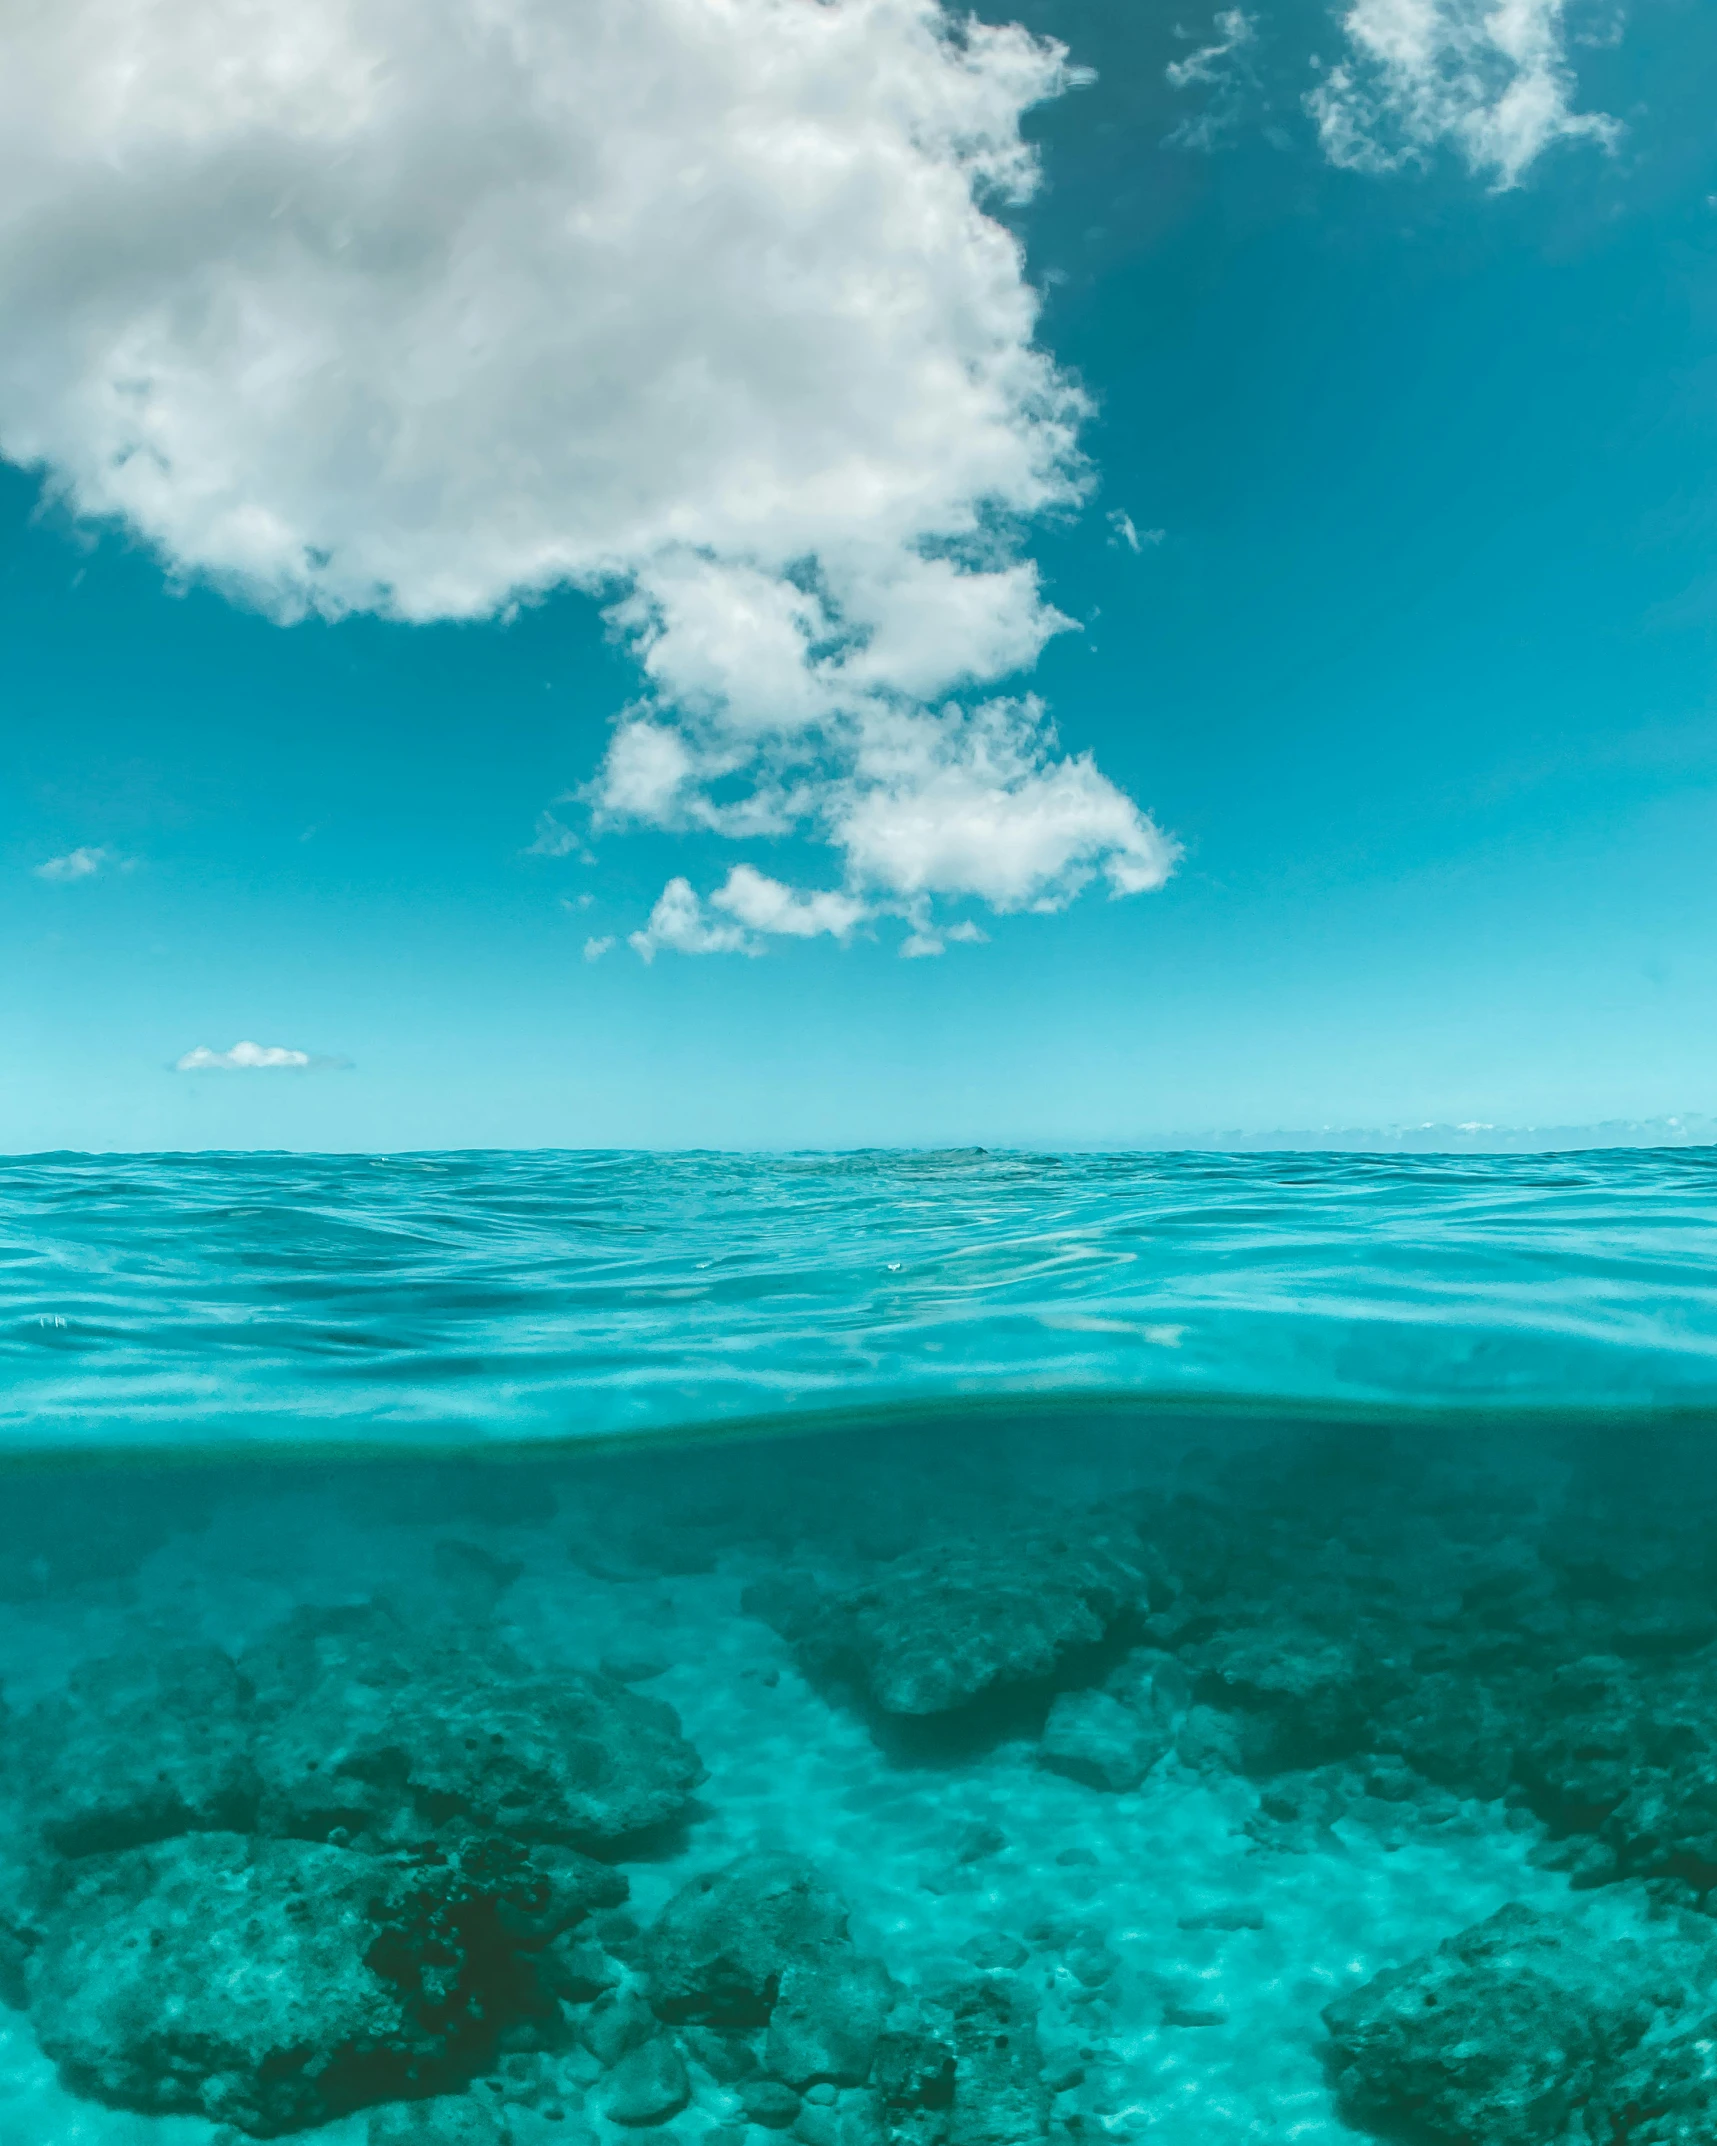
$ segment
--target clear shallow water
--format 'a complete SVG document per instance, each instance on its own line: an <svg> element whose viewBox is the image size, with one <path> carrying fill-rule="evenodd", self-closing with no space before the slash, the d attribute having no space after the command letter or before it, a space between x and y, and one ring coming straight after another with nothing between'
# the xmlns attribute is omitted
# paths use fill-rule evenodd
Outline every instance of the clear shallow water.
<svg viewBox="0 0 1717 2146"><path fill-rule="evenodd" d="M13 1467L0 1520L0 2146L230 2146L281 2135L320 2146L802 2146L1360 2146L1360 2142L1693 2145L1717 2128L1717 1839L1717 1474L1700 1420L1441 1419L1438 1425L1002 1403L928 1415L906 1406L819 1435L407 1455ZM780 1863L825 1905L821 1936L787 1930L771 1971L812 1974L811 2027L844 2036L839 2081L818 2080L777 2037L772 1984L741 2012L696 1984L718 2030L684 2013L676 1935L713 1900L720 1930L774 1928L750 1902ZM520 1872L594 1896L546 1949ZM1572 2078L1576 2116L1531 2087L1571 2041L1607 2052ZM431 2003L412 1964L429 1943Z"/></svg>
<svg viewBox="0 0 1717 2146"><path fill-rule="evenodd" d="M1711 1156L1631 1153L1535 1158L525 1157L20 1159L0 1166L0 2146L638 2146L1203 2146L1620 2142L1682 2146L1717 2136L1717 1345ZM734 2001L730 1939L775 1946ZM773 1919L781 1883L814 1905L813 1927Z"/></svg>
<svg viewBox="0 0 1717 2146"><path fill-rule="evenodd" d="M1717 1151L1657 1150L1534 1157L855 1155L769 1158L562 1153L355 1157L36 1157L0 1162L0 1439L12 1450L314 1441L468 1442L594 1436L830 1407L1044 1394L1230 1398L1262 1406L1700 1407L1717 1399Z"/></svg>

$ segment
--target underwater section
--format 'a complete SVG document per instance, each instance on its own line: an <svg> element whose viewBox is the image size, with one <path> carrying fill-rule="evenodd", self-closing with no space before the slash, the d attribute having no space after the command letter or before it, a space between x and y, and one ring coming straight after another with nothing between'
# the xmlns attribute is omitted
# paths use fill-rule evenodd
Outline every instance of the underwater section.
<svg viewBox="0 0 1717 2146"><path fill-rule="evenodd" d="M632 1448L221 1461L20 1457L0 1479L0 2146L225 2146L278 2137L334 2146L1030 2146L1114 2139L1514 2146L1717 2137L1717 1419L1703 1415L1230 1411L1048 1400L875 1413Z"/></svg>

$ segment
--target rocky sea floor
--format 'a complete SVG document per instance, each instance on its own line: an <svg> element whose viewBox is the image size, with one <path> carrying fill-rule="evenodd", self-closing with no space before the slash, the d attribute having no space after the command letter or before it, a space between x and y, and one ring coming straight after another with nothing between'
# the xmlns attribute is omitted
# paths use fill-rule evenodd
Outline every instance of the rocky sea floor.
<svg viewBox="0 0 1717 2146"><path fill-rule="evenodd" d="M324 2146L613 2146L651 2140L694 2146L1027 2146L1036 2140L1554 2142L1717 2138L1717 1485L1704 1430L1204 1423L1114 1412L865 1424L823 1434L573 1460L13 1473L1 1517L0 2146L233 2146L246 2137L313 2137Z"/></svg>

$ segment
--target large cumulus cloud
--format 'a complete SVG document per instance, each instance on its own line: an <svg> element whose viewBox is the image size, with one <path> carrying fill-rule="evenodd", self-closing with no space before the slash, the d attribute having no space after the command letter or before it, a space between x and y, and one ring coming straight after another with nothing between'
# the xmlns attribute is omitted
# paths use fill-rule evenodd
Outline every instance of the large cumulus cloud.
<svg viewBox="0 0 1717 2146"><path fill-rule="evenodd" d="M1161 884L1174 848L1088 758L1064 754L1035 701L982 689L1029 666L1063 620L1019 544L1032 518L1080 499L1082 395L1036 341L1036 299L996 206L1035 184L1020 118L1070 82L1063 51L1020 30L956 23L930 0L62 0L14 14L0 109L0 454L38 469L76 514L122 522L182 577L204 577L283 619L367 611L403 621L485 618L566 583L597 593L642 664L642 689L585 792L598 823L695 827L754 842L792 833L830 845L838 904L761 897L743 876L721 922L649 941L719 950L901 914L920 951L936 943L938 901L1053 908L1098 874L1113 894Z"/></svg>

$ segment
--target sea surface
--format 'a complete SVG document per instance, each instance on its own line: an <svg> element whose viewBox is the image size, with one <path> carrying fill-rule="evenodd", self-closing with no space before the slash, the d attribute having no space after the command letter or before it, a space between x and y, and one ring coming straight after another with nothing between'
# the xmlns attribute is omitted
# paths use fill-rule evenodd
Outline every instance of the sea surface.
<svg viewBox="0 0 1717 2146"><path fill-rule="evenodd" d="M1717 2131L1717 1151L1684 1148L1527 1156L866 1154L25 1157L0 1162L0 2142L4 2146L1061 2146L1694 2146Z"/></svg>
<svg viewBox="0 0 1717 2146"><path fill-rule="evenodd" d="M0 1160L0 1442L14 1451L312 1443L455 1446L622 1435L817 1410L1033 1395L1122 1396L1288 1406L1615 1410L1702 1407L1717 1399L1717 1148L1536 1156L858 1154L783 1156L592 1154L53 1156Z"/></svg>

